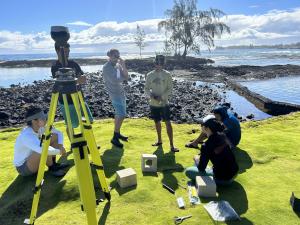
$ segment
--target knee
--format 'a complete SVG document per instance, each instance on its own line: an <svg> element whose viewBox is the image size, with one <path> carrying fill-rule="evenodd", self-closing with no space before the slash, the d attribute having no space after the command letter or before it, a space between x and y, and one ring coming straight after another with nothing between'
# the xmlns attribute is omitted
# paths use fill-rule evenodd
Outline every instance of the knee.
<svg viewBox="0 0 300 225"><path fill-rule="evenodd" d="M57 134L53 134L52 133L51 138L50 144L53 144L58 143L58 138Z"/></svg>

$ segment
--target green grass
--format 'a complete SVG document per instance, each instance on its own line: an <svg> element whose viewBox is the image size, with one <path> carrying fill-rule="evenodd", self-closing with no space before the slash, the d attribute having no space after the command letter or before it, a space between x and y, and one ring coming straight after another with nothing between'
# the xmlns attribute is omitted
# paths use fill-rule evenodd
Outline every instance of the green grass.
<svg viewBox="0 0 300 225"><path fill-rule="evenodd" d="M198 150L183 148L186 142L193 138L198 134L191 134L192 129L198 128L198 125L174 125L175 144L182 150L175 155L170 153L164 128L163 133L165 142L162 150L149 146L156 138L153 122L147 119L129 119L125 121L123 128L124 134L129 135L131 141L125 144L124 150L112 148L110 142L113 126L113 121L108 119L95 122L93 126L96 139L101 148L107 177L111 187L112 200L110 204L103 202L97 208L99 224L118 225L136 224L140 225L157 224L173 224L173 217L191 214L192 218L182 224L214 224L202 205L191 207L188 203L188 197L186 191L177 186L177 182L183 184L187 182L183 170L192 164L192 158ZM289 225L300 224L299 216L294 213L289 205L289 199L291 192L295 190L296 196L300 196L300 166L299 161L300 141L300 113L288 115L258 122L247 122L242 125L242 140L236 155L240 168L240 172L235 182L229 187L217 189L219 194L218 199L227 200L240 215L243 220L227 224ZM7 225L22 224L24 219L29 217L33 194L31 190L36 178L25 178L19 177L12 163L14 142L20 129L7 129L0 131L1 150L0 165L0 225ZM44 186L42 191L36 225L86 224L85 214L80 211L80 199L74 165L72 166L65 177L61 179L54 178L46 173ZM138 184L136 188L119 189L117 185L115 171L129 167L133 168L137 173ZM156 151L160 172L156 175L145 175L141 172L140 159L142 153L152 153ZM162 188L161 181L163 181L176 190L177 195L183 197L188 207L184 210L177 209L176 197ZM98 197L102 195L98 183L96 183ZM64 130L64 125L58 122L57 127ZM203 204L215 199L202 199ZM65 146L69 149L69 143L65 137ZM66 159L72 163L72 154Z"/></svg>

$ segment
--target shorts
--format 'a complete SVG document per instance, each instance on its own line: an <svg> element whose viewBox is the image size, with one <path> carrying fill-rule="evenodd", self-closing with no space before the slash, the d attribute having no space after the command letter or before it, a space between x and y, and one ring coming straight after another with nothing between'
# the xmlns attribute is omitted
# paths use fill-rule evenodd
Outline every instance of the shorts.
<svg viewBox="0 0 300 225"><path fill-rule="evenodd" d="M126 99L124 98L118 98L116 99L112 99L112 104L115 111L115 116L123 118L125 118L127 114L126 109Z"/></svg>
<svg viewBox="0 0 300 225"><path fill-rule="evenodd" d="M27 165L27 164L26 160L21 166L17 167L16 168L17 172L22 176L30 176L36 173L30 171Z"/></svg>
<svg viewBox="0 0 300 225"><path fill-rule="evenodd" d="M72 127L75 128L79 126L79 123L77 113L75 108L73 104L68 104L70 113ZM63 115L64 121L65 119L65 124L67 124L67 120L66 115L65 108L63 104L59 103L60 109ZM93 121L93 117L90 110L86 102L85 104L90 122L92 122ZM80 106L82 115L83 115L83 111L81 107Z"/></svg>
<svg viewBox="0 0 300 225"><path fill-rule="evenodd" d="M170 121L171 114L170 109L170 108L167 104L166 106L160 107L154 106L150 106L150 112L151 110L150 118L154 120L156 122L158 122L162 120L165 121Z"/></svg>

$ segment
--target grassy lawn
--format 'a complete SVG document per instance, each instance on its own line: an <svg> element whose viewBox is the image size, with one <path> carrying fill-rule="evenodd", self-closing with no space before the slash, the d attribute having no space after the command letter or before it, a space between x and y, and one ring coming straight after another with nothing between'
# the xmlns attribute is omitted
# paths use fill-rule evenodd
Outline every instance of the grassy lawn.
<svg viewBox="0 0 300 225"><path fill-rule="evenodd" d="M163 132L165 142L162 149L152 148L151 143L155 141L156 135L153 122L147 119L129 119L124 122L123 133L130 136L130 141L124 145L124 149L112 148L110 141L113 129L113 121L108 119L95 122L93 126L96 139L101 148L107 178L112 188L112 199L110 204L105 201L96 208L99 219L99 224L120 225L139 224L137 225L159 224L164 225L173 224L173 217L191 214L193 217L183 222L183 224L214 224L202 205L191 207L188 202L188 194L177 183L184 184L188 181L184 174L184 169L192 164L192 158L198 150L183 148L185 143L198 135L192 134L191 129L198 129L198 125L174 125L174 134L176 146L182 150L175 155L170 153L165 128ZM236 153L240 169L239 174L232 186L218 189L218 198L201 199L203 204L216 199L228 201L241 217L241 221L226 223L228 224L291 225L300 224L300 215L296 215L289 205L290 192L295 191L296 196L300 197L300 143L300 112L289 115L258 122L247 122L242 125L242 140ZM20 129L7 129L0 131L1 154L0 163L0 225L17 225L22 224L24 219L29 217L33 195L31 191L36 178L25 178L19 177L12 163L14 142ZM36 225L60 225L75 224L82 225L86 224L85 214L80 211L80 199L75 170L73 165L64 178L58 179L46 173L44 186L42 191ZM137 172L138 186L133 188L120 189L116 182L115 171L129 167L133 168ZM141 153L157 153L159 172L155 175L144 175L141 171ZM176 202L176 197L162 188L162 181L176 190L176 194L183 197L187 206L185 210L178 209ZM58 123L56 127L65 131L63 123ZM72 153L66 160L73 164ZM65 145L69 150L69 143L65 136ZM102 196L101 190L97 192L98 197ZM95 185L98 191L98 181Z"/></svg>

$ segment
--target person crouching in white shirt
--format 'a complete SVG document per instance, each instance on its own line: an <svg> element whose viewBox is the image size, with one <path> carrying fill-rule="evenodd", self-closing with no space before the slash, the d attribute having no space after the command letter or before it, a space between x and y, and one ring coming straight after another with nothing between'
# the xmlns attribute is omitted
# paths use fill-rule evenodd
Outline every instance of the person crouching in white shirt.
<svg viewBox="0 0 300 225"><path fill-rule="evenodd" d="M14 160L13 162L18 172L21 176L29 176L37 173L39 166L42 151L41 140L42 134L44 133L47 116L42 109L36 107L32 107L27 110L25 118L26 118L27 125L20 133L16 140L14 148ZM47 160L46 164L49 168L50 173L55 176L65 176L65 171L61 170L69 165L66 164L59 164L55 162L55 158L57 154L65 155L66 153L63 144L63 134L59 131L52 127L51 133L51 137Z"/></svg>

